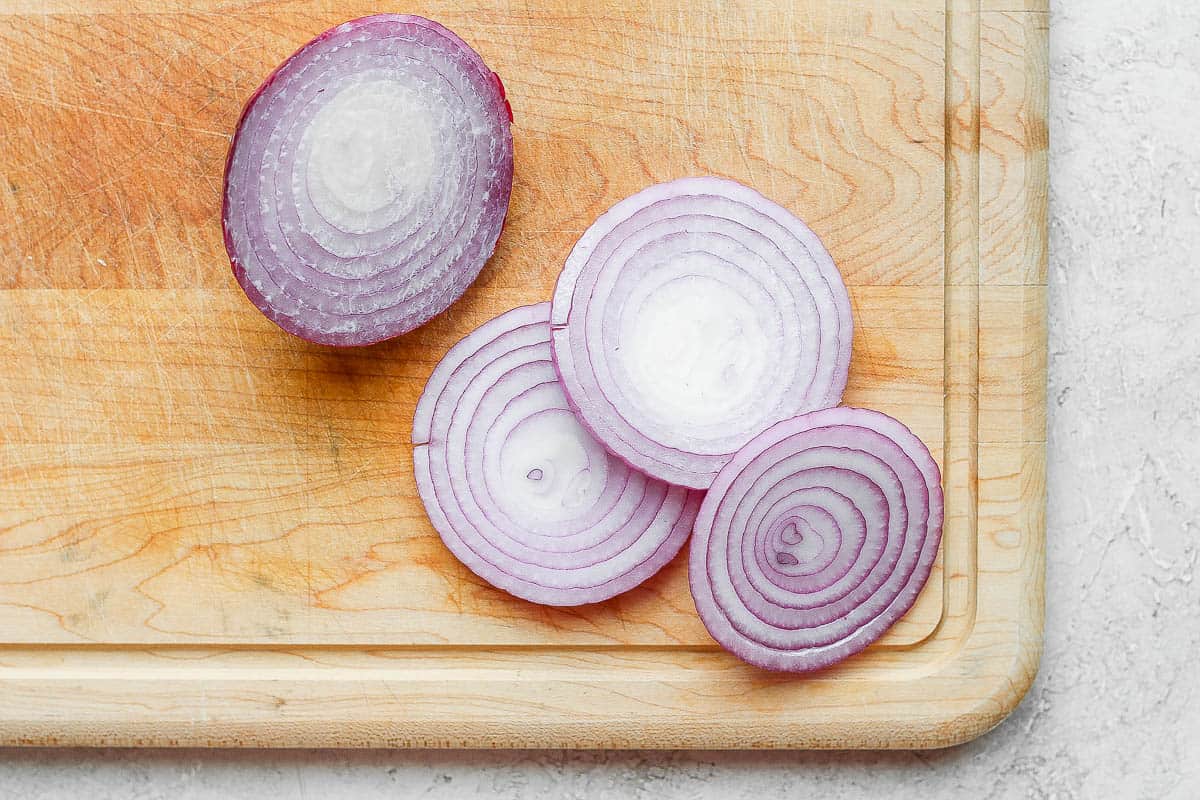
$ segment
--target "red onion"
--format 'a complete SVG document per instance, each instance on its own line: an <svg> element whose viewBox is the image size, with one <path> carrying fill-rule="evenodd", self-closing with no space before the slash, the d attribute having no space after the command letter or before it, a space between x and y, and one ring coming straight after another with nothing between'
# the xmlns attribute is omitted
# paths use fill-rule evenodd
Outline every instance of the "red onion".
<svg viewBox="0 0 1200 800"><path fill-rule="evenodd" d="M234 134L226 168L223 213L225 241L236 278L254 305L286 331L315 342L336 345L365 345L405 333L437 315L464 292L493 252L507 212L513 169L511 115L501 83L476 52L447 28L421 17L383 14L351 21L323 33L284 62L250 98Z"/></svg>
<svg viewBox="0 0 1200 800"><path fill-rule="evenodd" d="M580 425L569 408L550 359L549 303L514 309L483 325L453 347L435 369L416 408L413 433L416 482L430 519L449 549L469 568L491 584L521 598L548 605L576 605L604 600L638 585L675 557L689 535L702 495L643 476L606 452Z"/></svg>
<svg viewBox="0 0 1200 800"><path fill-rule="evenodd" d="M908 610L928 578L942 536L943 498L938 467L922 442L901 423L880 412L838 406L779 423L753 439L720 471L701 507L691 545L689 573L692 592L703 623L720 644L745 661L767 669L797 672L824 668L865 648Z"/></svg>
<svg viewBox="0 0 1200 800"><path fill-rule="evenodd" d="M604 445L642 472L678 485L705 489L734 452L771 424L804 412L838 404L846 384L852 336L850 305L844 282L817 236L790 212L748 188L730 180L709 177L683 179L653 186L616 204L586 231L567 259L553 297L553 353L567 395L583 422Z"/></svg>

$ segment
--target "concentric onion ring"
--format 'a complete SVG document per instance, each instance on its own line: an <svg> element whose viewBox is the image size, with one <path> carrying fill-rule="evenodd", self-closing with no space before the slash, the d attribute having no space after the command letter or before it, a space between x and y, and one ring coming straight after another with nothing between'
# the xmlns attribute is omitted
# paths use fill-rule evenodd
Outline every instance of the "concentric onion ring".
<svg viewBox="0 0 1200 800"><path fill-rule="evenodd" d="M767 669L798 672L824 668L866 648L909 609L928 578L940 542L943 517L943 497L938 467L922 442L900 422L882 413L839 406L779 423L753 439L719 473L701 507L691 545L689 568L690 587L703 623L721 645L745 661Z"/></svg>
<svg viewBox="0 0 1200 800"><path fill-rule="evenodd" d="M569 255L554 294L552 316L554 356L568 396L584 423L605 446L643 472L678 485L705 489L736 450L769 425L801 413L838 404L846 384L852 339L850 303L842 278L816 235L794 215L751 189L729 180L709 177L683 179L651 187L615 205L586 231Z"/></svg>
<svg viewBox="0 0 1200 800"><path fill-rule="evenodd" d="M646 477L605 451L576 420L564 397L550 358L549 303L512 310L478 328L452 348L434 371L417 406L413 432L415 473L418 489L432 523L454 555L484 580L518 597L546 605L575 605L602 601L636 586L676 556L690 532L702 495Z"/></svg>
<svg viewBox="0 0 1200 800"><path fill-rule="evenodd" d="M501 84L475 51L445 27L421 17L383 14L351 21L323 33L284 62L253 95L244 110L231 145L225 175L223 215L225 241L235 276L249 298L266 316L291 333L325 345L365 345L405 333L439 313L462 294L494 251L507 211L513 172L511 114Z"/></svg>

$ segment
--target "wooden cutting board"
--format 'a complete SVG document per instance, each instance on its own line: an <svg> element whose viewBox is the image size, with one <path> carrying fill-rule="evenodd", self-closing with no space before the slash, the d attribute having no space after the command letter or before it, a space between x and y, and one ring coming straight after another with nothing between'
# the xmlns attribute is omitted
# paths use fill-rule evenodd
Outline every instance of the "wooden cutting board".
<svg viewBox="0 0 1200 800"><path fill-rule="evenodd" d="M0 744L659 747L918 747L959 743L993 726L1017 704L1037 669L1042 623L1046 231L1046 17L1044 0L769 0L497 0L377 6L372 3L196 0L0 0L0 620ZM575 609L536 608L484 585L448 555L416 498L408 443L414 403L435 362L464 333L510 306L544 300L573 241L607 206L653 182L711 172L751 184L804 217L827 244L850 286L857 326L847 403L883 409L910 424L941 460L949 509L939 566L913 611L867 653L812 678L767 675L717 649L698 621L686 584L686 553L645 586L607 603ZM284 335L250 306L231 277L218 221L224 155L242 103L271 67L328 25L378 10L421 12L458 30L505 79L515 116L516 176L509 222L496 255L463 300L419 332L372 348L341 353Z"/></svg>

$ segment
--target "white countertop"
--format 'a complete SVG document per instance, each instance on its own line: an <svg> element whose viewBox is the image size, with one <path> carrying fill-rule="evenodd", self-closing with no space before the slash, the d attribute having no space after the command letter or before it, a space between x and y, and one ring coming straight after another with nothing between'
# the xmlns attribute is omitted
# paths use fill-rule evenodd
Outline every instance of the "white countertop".
<svg viewBox="0 0 1200 800"><path fill-rule="evenodd" d="M1047 611L1045 653L1037 683L1015 714L991 734L954 750L919 753L216 752L0 750L0 799L80 798L153 800L411 797L686 798L856 798L1200 798L1200 580L1200 290L1200 3L1190 0L1054 0L1051 21L1051 205Z"/></svg>

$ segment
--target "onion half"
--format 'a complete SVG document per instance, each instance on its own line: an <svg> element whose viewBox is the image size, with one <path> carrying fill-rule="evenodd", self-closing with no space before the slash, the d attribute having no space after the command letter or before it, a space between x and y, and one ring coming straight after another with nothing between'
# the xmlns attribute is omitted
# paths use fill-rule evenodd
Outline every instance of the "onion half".
<svg viewBox="0 0 1200 800"><path fill-rule="evenodd" d="M507 211L513 172L511 113L501 83L476 52L447 28L421 17L383 14L354 20L324 32L285 61L249 99L234 134L226 166L223 205L224 240L236 278L251 301L282 329L313 342L335 345L365 345L406 333L439 313L462 294L494 251Z"/></svg>
<svg viewBox="0 0 1200 800"><path fill-rule="evenodd" d="M605 451L576 420L561 390L550 357L549 303L514 309L485 324L456 344L435 369L416 408L413 433L415 474L419 493L432 523L455 556L484 580L520 598L547 605L575 605L602 601L638 585L675 557L690 533L702 495L646 477Z"/></svg>
<svg viewBox="0 0 1200 800"><path fill-rule="evenodd" d="M752 440L719 473L701 507L690 549L689 580L699 614L710 634L726 649L749 663L771 670L798 672L824 668L866 648L909 609L929 576L940 542L943 519L943 497L939 469L924 444L900 422L882 413L840 406L780 422Z"/></svg>
<svg viewBox="0 0 1200 800"><path fill-rule="evenodd" d="M706 489L722 466L756 434L780 420L839 403L845 387L851 351L852 325L848 293L835 265L816 235L790 212L751 189L730 180L710 177L683 179L652 186L616 204L586 231L567 258L552 300L553 352L567 395L583 421L604 445L640 471L678 485Z"/></svg>

